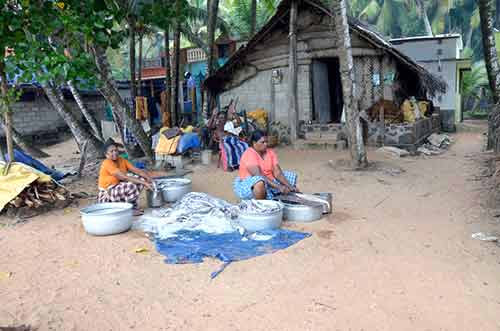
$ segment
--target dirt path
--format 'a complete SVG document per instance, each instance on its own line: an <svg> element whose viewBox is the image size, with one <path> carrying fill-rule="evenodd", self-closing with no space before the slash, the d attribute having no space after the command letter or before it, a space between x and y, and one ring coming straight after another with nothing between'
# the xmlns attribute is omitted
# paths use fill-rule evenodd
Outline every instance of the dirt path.
<svg viewBox="0 0 500 331"><path fill-rule="evenodd" d="M88 237L81 227L77 209L56 212L17 226L0 228L0 272L13 272L10 278L0 277L0 325L26 323L43 330L454 330L499 330L500 292L500 251L497 246L471 239L472 232L496 230L497 223L484 217L480 209L481 182L470 180L477 171L483 137L475 132L455 135L457 141L450 151L441 156L429 158L390 159L372 152L369 159L383 161L383 168L400 167L407 171L394 177L383 171L356 173L334 169L329 162L348 157L342 153L280 151L282 166L298 170L302 189L306 191L329 191L335 193L335 213L329 218L308 226L295 226L294 229L312 232L313 236L286 250L270 255L232 264L213 281L208 276L220 265L215 260L196 265L166 265L151 245L140 233L130 232L124 235L102 238ZM193 175L195 189L231 199L230 183L234 174L222 174L214 166ZM151 250L145 254L136 254L133 249L145 246Z"/></svg>

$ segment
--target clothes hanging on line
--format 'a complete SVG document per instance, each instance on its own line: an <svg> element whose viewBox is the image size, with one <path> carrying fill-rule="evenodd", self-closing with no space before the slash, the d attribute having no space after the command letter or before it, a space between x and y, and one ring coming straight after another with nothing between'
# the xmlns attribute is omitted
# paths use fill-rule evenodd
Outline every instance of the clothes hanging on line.
<svg viewBox="0 0 500 331"><path fill-rule="evenodd" d="M135 98L136 119L141 121L145 120L149 118L148 103L147 97L143 97L139 96Z"/></svg>

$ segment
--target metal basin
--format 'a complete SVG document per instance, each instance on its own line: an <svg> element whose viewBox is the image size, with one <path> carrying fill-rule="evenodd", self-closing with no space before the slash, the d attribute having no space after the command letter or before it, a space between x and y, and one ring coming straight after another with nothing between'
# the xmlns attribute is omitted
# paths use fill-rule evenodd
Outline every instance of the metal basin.
<svg viewBox="0 0 500 331"><path fill-rule="evenodd" d="M297 204L287 203L283 203L284 207L283 214L285 220L289 222L303 223L307 223L316 221L320 219L323 213L323 207L320 205L316 206L312 206Z"/></svg>
<svg viewBox="0 0 500 331"><path fill-rule="evenodd" d="M192 191L192 183L190 179L184 178L168 178L170 179L165 179L158 181L158 186L162 192L163 200L166 202L175 202L179 200L186 194Z"/></svg>
<svg viewBox="0 0 500 331"><path fill-rule="evenodd" d="M101 203L89 206L80 210L82 221L85 231L89 234L99 236L111 235L121 233L129 230L132 226L133 214L133 205L129 203Z"/></svg>
<svg viewBox="0 0 500 331"><path fill-rule="evenodd" d="M273 206L279 205L281 207L277 211L270 213L260 213L258 214L246 212L240 212L238 216L238 223L249 232L253 232L269 230L279 228L282 222L283 216L283 207L281 203L276 201L259 201L259 203L272 205Z"/></svg>

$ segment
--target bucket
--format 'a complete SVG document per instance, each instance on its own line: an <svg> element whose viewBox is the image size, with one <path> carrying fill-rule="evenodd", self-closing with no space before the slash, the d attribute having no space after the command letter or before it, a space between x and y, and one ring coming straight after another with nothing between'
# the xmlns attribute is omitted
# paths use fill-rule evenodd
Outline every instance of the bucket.
<svg viewBox="0 0 500 331"><path fill-rule="evenodd" d="M173 159L174 167L177 169L183 169L183 163L182 156L174 156Z"/></svg>
<svg viewBox="0 0 500 331"><path fill-rule="evenodd" d="M327 202L328 202L328 206L325 204L323 204L323 214L329 214L331 213L333 208L332 205L333 196L332 193L322 192L320 193L314 193L312 194L323 200Z"/></svg>
<svg viewBox="0 0 500 331"><path fill-rule="evenodd" d="M201 153L201 163L204 165L209 165L211 162L212 155L212 151L210 150L203 150Z"/></svg>

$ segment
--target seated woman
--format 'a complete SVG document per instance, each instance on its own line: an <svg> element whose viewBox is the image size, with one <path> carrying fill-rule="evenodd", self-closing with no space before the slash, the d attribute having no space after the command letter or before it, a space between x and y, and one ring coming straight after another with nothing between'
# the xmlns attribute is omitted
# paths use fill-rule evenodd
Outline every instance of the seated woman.
<svg viewBox="0 0 500 331"><path fill-rule="evenodd" d="M285 194L298 191L296 186L297 174L293 172L286 171L282 171L279 165L277 156L273 150L267 148L267 138L262 131L255 131L250 138L250 143L251 147L247 149L241 158L238 177L235 179L233 187L235 193L241 200L250 199L271 199L279 194Z"/></svg>
<svg viewBox="0 0 500 331"><path fill-rule="evenodd" d="M164 175L159 172L149 172L136 168L127 160L119 156L118 146L114 143L106 145L105 154L106 158L101 165L98 182L99 189L98 202L102 203L109 202L124 202L133 203L136 215L143 213L138 207L137 203L140 193L143 188L152 189L153 177ZM128 171L140 177L127 176Z"/></svg>
<svg viewBox="0 0 500 331"><path fill-rule="evenodd" d="M233 121L228 121L224 126L224 135L221 141L221 159L224 171L231 171L239 168L241 158L244 153L248 148L248 144L244 141L239 138L242 128L240 127L235 128Z"/></svg>

